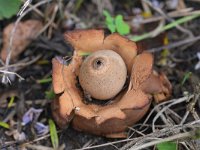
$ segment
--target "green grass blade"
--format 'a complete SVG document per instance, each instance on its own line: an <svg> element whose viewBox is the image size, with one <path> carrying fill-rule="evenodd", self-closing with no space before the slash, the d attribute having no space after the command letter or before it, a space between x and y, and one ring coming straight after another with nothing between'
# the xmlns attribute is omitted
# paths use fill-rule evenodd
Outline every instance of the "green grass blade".
<svg viewBox="0 0 200 150"><path fill-rule="evenodd" d="M53 120L52 119L48 119L50 120L47 122L49 122L50 134L52 144L54 149L57 149L59 145L58 135L57 132L55 124Z"/></svg>
<svg viewBox="0 0 200 150"><path fill-rule="evenodd" d="M183 81L182 79L181 85L185 85L183 84L189 79L192 74L192 72L187 72L184 76Z"/></svg>
<svg viewBox="0 0 200 150"><path fill-rule="evenodd" d="M194 14L194 15L183 17L177 20L166 25L162 28L162 31L168 30L172 28L177 26L178 25L189 21L194 19L198 17L200 17L200 14Z"/></svg>
<svg viewBox="0 0 200 150"><path fill-rule="evenodd" d="M13 105L15 98L15 96L12 96L8 104L8 108L9 108Z"/></svg>
<svg viewBox="0 0 200 150"><path fill-rule="evenodd" d="M200 17L200 14L194 14L194 15L183 17L174 21L175 22L172 22L164 26L160 29L160 32L162 32L170 29L176 27L176 26L189 21L194 19L198 17ZM144 33L144 34L138 36L134 36L130 39L136 42L149 38L151 38L152 34L148 33Z"/></svg>
<svg viewBox="0 0 200 150"><path fill-rule="evenodd" d="M52 81L52 78L45 78L47 79L43 79L37 80L37 83L41 84L48 83Z"/></svg>
<svg viewBox="0 0 200 150"><path fill-rule="evenodd" d="M9 124L8 124L4 122L0 121L0 126L4 128L9 129L10 128Z"/></svg>
<svg viewBox="0 0 200 150"><path fill-rule="evenodd" d="M177 143L173 142L164 142L162 143L156 145L156 146L158 150L177 150Z"/></svg>

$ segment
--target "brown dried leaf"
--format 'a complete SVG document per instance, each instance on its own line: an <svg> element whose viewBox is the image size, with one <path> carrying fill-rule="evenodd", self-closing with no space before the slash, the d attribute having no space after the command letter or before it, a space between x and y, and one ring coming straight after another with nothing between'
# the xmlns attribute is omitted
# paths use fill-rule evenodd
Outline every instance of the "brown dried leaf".
<svg viewBox="0 0 200 150"><path fill-rule="evenodd" d="M34 20L28 20L24 22L19 22L19 24L17 26L16 30L14 34L12 46L12 51L11 60L13 60L17 59L18 55L24 51L26 47L30 44L30 42L36 38L36 36L41 29L42 28L42 24L40 21ZM4 62L6 60L8 53L9 44L12 31L15 25L13 22L6 27L4 28L3 33L3 47L1 51L1 58Z"/></svg>

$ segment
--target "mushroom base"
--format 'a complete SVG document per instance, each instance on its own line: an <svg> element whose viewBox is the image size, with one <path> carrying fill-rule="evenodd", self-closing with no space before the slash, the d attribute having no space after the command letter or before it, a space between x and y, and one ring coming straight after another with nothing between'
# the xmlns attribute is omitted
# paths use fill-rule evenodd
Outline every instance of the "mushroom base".
<svg viewBox="0 0 200 150"><path fill-rule="evenodd" d="M148 110L150 105L150 103L141 109L128 110L124 110L125 115L126 113L126 119L112 118L98 125L95 119L95 118L88 119L84 117L73 114L65 118L64 118L59 114L57 109L61 106L59 106L59 102L58 100L54 100L51 106L53 111L52 112L54 118L58 126L63 129L68 127L70 121L72 120L72 124L73 128L79 131L107 137L110 138L125 138L127 137L126 130L130 127L132 126L144 116Z"/></svg>
<svg viewBox="0 0 200 150"><path fill-rule="evenodd" d="M127 137L126 130L130 127L132 126L138 121L145 115L149 108L150 104L149 104L144 107L144 108L136 110L126 110L124 111L126 115L126 119L122 119L114 118L110 119L99 125L97 124L94 118L92 119L87 119L83 117L79 116L75 116L72 122L73 128L75 128L77 130L85 132L90 133L97 135L104 136L110 138L125 138ZM135 120L135 116L137 116L137 120Z"/></svg>

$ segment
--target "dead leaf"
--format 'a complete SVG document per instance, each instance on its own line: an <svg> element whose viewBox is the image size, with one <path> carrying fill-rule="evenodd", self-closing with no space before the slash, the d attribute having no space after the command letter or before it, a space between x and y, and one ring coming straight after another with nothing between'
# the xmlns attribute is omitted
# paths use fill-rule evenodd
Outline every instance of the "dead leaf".
<svg viewBox="0 0 200 150"><path fill-rule="evenodd" d="M13 61L17 59L18 55L24 51L26 47L30 44L30 42L36 38L36 36L43 26L41 22L36 20L28 20L24 22L19 22L19 23L16 28L16 30L14 33L13 41L11 47L12 52L11 59ZM3 47L1 51L1 58L4 62L6 60L8 53L9 46L11 34L15 26L15 25L13 22L3 29Z"/></svg>

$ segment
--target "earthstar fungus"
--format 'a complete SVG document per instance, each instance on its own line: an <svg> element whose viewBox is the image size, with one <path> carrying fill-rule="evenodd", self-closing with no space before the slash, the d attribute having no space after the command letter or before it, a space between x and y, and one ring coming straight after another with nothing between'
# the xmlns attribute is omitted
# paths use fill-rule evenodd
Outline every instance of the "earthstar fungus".
<svg viewBox="0 0 200 150"><path fill-rule="evenodd" d="M113 138L121 138L126 137L125 131L130 126L131 126L142 118L148 110L152 100L159 102L168 98L171 93L171 85L170 83L164 74L159 74L152 69L153 65L153 57L150 53L146 52L139 53L135 43L123 37L116 33L111 34L106 36L103 30L75 30L65 34L66 41L71 44L74 49L74 53L71 61L69 65L64 65L64 60L57 58L52 59L53 71L52 75L53 79L53 88L57 98L52 103L52 110L53 116L59 127L64 128L71 122L73 127L78 130ZM118 89L112 94L104 97L103 92L99 95L93 95L85 86L85 84L90 84L94 83L93 88L98 85L107 88L105 94L109 91L109 83L106 87L107 82L115 82L115 78L120 74L108 71L109 75L105 79L106 83L103 79L107 74L103 75L98 79L98 75L93 78L93 75L87 73L91 70L90 68L87 72L88 66L83 64L92 58L89 55L84 61L84 57L80 55L81 52L92 53L91 56L98 54L97 59L106 56L105 51L109 53L117 53L125 64L123 73L118 77L122 77L122 81ZM91 97L97 99L94 101L110 99L109 103L103 104L97 104L93 102L85 103L85 89ZM102 62L97 62L95 67L99 67L99 63L101 68ZM77 87L79 80L82 87ZM89 63L89 67L94 66ZM124 86L125 80L127 82ZM126 79L126 75L129 77ZM99 52L101 56L99 57ZM109 57L107 57L110 62Z"/></svg>

